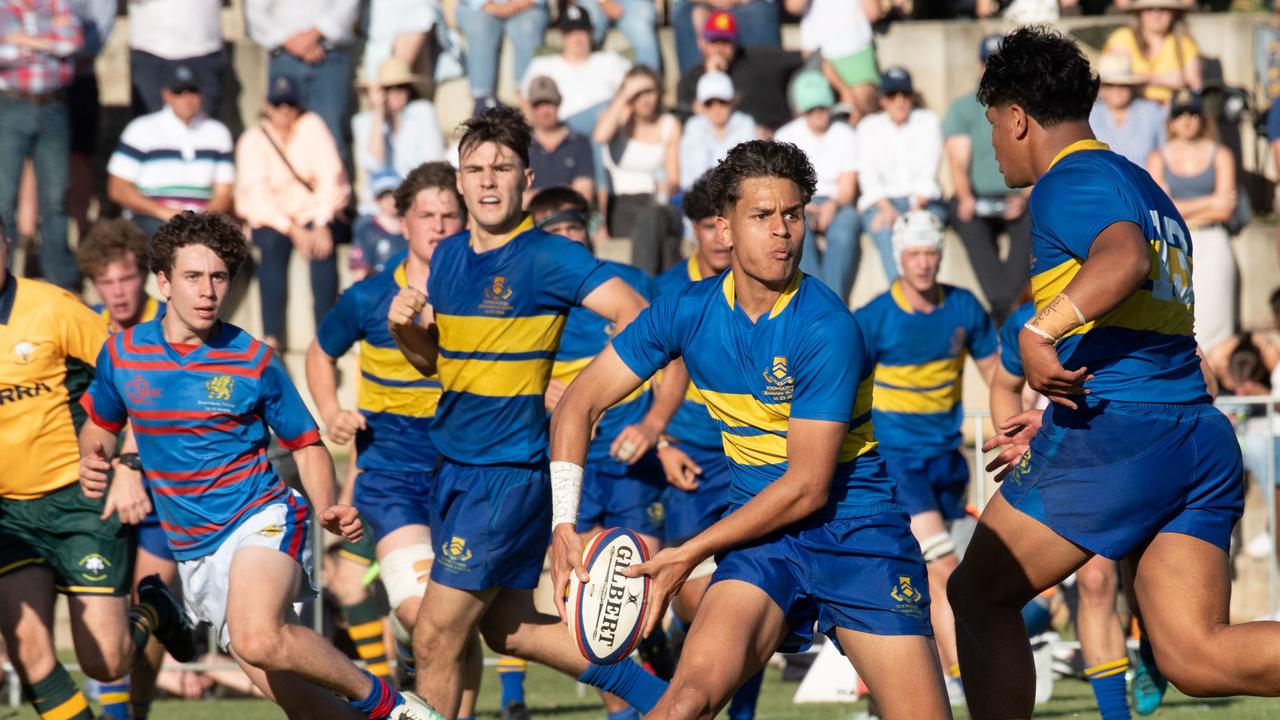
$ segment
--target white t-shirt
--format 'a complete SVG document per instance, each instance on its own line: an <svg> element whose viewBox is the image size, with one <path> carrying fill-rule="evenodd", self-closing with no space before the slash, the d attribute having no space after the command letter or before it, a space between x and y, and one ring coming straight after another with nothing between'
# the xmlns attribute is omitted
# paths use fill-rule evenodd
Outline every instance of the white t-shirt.
<svg viewBox="0 0 1280 720"><path fill-rule="evenodd" d="M800 39L802 52L820 51L823 57L829 59L843 58L858 53L870 45L872 41L872 30L860 0L810 0L808 8L800 23Z"/></svg>
<svg viewBox="0 0 1280 720"><path fill-rule="evenodd" d="M555 82L562 98L558 115L563 120L597 105L611 101L631 67L631 63L616 53L605 51L598 51L592 53L584 63L576 65L568 63L560 54L535 57L530 63L521 84L521 95L527 97L529 85L533 77L548 76Z"/></svg>
<svg viewBox="0 0 1280 720"><path fill-rule="evenodd" d="M778 130L775 135L776 140L793 143L806 153L814 167L817 176L816 197L833 197L837 194L838 181L841 174L856 171L859 148L859 134L845 122L833 122L822 136L814 135L803 116L792 120Z"/></svg>
<svg viewBox="0 0 1280 720"><path fill-rule="evenodd" d="M903 125L895 125L883 111L867 116L860 122L858 131L863 150L858 162L860 197L858 203L859 210L864 211L881 198L920 197L931 199L941 199L942 193L937 178L942 155L943 141L940 122L936 113L926 109L918 108L913 110Z"/></svg>
<svg viewBox="0 0 1280 720"><path fill-rule="evenodd" d="M128 0L129 47L169 60L177 60L205 56L220 50L223 46L220 0Z"/></svg>

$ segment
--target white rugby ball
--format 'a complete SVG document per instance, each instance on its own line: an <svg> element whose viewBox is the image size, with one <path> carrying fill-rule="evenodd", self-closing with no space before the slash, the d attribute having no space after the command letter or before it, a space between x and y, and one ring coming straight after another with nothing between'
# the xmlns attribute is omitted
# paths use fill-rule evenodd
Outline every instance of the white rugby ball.
<svg viewBox="0 0 1280 720"><path fill-rule="evenodd" d="M583 557L583 565L590 578L588 582L580 582L576 574L571 574L566 605L568 626L581 653L589 661L596 664L612 664L627 658L639 643L646 610L649 603L650 581L649 577L627 578L620 573L626 568L647 561L650 555L644 541L635 533L624 528L612 528L600 532L588 542Z"/></svg>

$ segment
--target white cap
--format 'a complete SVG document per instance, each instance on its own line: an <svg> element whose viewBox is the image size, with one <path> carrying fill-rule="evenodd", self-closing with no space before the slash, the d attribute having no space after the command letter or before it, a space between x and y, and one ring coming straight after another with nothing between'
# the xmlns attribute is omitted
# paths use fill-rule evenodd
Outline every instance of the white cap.
<svg viewBox="0 0 1280 720"><path fill-rule="evenodd" d="M915 248L925 248L934 249L941 253L943 248L944 238L943 226L935 215L925 210L913 210L899 216L894 224L892 234L892 245L893 255L900 274L902 273L901 255L905 250Z"/></svg>
<svg viewBox="0 0 1280 720"><path fill-rule="evenodd" d="M711 72L703 75L698 81L696 88L696 101L701 104L711 100L722 100L728 102L733 100L735 96L735 89L731 79L728 75L722 72Z"/></svg>

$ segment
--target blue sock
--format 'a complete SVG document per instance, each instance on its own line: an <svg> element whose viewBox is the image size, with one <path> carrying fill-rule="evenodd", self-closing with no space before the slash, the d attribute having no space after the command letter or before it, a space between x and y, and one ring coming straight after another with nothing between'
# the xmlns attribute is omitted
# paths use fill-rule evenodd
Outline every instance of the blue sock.
<svg viewBox="0 0 1280 720"><path fill-rule="evenodd" d="M1085 674L1090 683L1097 702L1099 711L1103 720L1130 720L1126 683L1126 672L1129 667L1129 661L1127 656L1116 660L1085 668Z"/></svg>
<svg viewBox="0 0 1280 720"><path fill-rule="evenodd" d="M499 675L502 690L501 699L501 708L506 708L512 703L525 704L524 683L526 675L527 662L523 659L506 656L501 656L498 661L497 671Z"/></svg>
<svg viewBox="0 0 1280 720"><path fill-rule="evenodd" d="M368 695L360 700L351 699L351 704L356 710L366 715L371 720L381 720L388 717L393 709L402 702L402 697L390 684L383 679L370 673L366 670L362 670L371 680L372 686Z"/></svg>
<svg viewBox="0 0 1280 720"><path fill-rule="evenodd" d="M411 646L401 641L397 638L395 642L396 654L397 663L412 670L415 666L412 648Z"/></svg>
<svg viewBox="0 0 1280 720"><path fill-rule="evenodd" d="M1048 599L1042 596L1038 596L1029 602L1022 608L1021 613L1028 635L1032 637L1040 634L1049 629L1051 622Z"/></svg>
<svg viewBox="0 0 1280 720"><path fill-rule="evenodd" d="M615 712L607 713L606 720L641 720L641 717L638 711L634 708L629 707L625 709Z"/></svg>
<svg viewBox="0 0 1280 720"><path fill-rule="evenodd" d="M618 696L642 713L649 713L667 688L668 684L643 670L639 665L629 659L612 665L590 665L577 679L582 682Z"/></svg>
<svg viewBox="0 0 1280 720"><path fill-rule="evenodd" d="M756 708L763 680L764 670L762 669L741 685L732 698L729 706L728 717L732 720L752 720L755 716Z"/></svg>
<svg viewBox="0 0 1280 720"><path fill-rule="evenodd" d="M115 720L130 720L131 716L129 711L130 689L128 679L126 678L115 682L99 684L99 700L102 705L103 717Z"/></svg>

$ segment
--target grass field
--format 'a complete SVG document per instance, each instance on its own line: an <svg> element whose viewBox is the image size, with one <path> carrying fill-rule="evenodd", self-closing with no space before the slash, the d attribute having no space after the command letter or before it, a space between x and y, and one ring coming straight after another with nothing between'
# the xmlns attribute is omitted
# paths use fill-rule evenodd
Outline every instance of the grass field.
<svg viewBox="0 0 1280 720"><path fill-rule="evenodd" d="M604 714L593 692L580 693L574 682L546 668L531 666L527 684L527 699L535 717L575 720L602 720ZM1164 704L1152 718L1227 718L1234 720L1261 720L1280 717L1280 700L1241 699L1205 700L1184 697L1171 689ZM761 720L845 720L858 710L865 709L865 703L796 705L791 702L797 684L782 681L778 670L769 668L757 716ZM151 720L264 720L284 717L282 713L268 702L249 700L221 700L217 701L160 701L152 708ZM1066 680L1056 684L1053 701L1037 709L1036 718L1098 718L1090 688L1084 681ZM499 685L491 668L487 673L477 716L483 718L499 717ZM28 707L13 709L0 707L0 718L34 720L38 716ZM968 718L962 709L955 717Z"/></svg>

